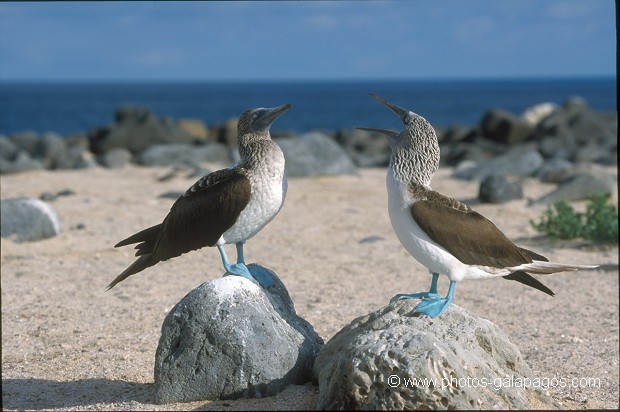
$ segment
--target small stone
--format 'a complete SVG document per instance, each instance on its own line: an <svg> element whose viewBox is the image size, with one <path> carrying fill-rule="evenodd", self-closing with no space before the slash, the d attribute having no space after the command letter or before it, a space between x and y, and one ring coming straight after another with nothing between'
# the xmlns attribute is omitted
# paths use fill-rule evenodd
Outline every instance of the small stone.
<svg viewBox="0 0 620 412"><path fill-rule="evenodd" d="M115 169L123 168L129 164L132 158L132 154L129 150L122 148L113 148L108 150L103 154L98 157L99 163L106 168Z"/></svg>
<svg viewBox="0 0 620 412"><path fill-rule="evenodd" d="M0 200L0 213L1 217L0 230L0 236L12 238L15 242L27 242L41 240L62 234L61 223L56 213L52 207L46 203L38 199L32 198L13 198Z"/></svg>
<svg viewBox="0 0 620 412"><path fill-rule="evenodd" d="M492 203L503 203L511 200L523 198L523 189L521 183L517 181L510 181L505 176L497 175L495 176L489 176L484 179L483 180L480 185L478 198L481 202Z"/></svg>
<svg viewBox="0 0 620 412"><path fill-rule="evenodd" d="M544 164L541 168L537 173L537 177L543 182L550 183L558 183L565 180L573 171L574 167L575 167L573 163L565 159L561 158L552 158L544 163Z"/></svg>

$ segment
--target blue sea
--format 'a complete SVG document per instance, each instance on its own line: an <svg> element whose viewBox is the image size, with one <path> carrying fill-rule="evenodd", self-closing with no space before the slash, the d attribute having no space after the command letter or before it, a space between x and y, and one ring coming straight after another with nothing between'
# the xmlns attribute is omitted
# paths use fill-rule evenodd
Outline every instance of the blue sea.
<svg viewBox="0 0 620 412"><path fill-rule="evenodd" d="M593 110L616 111L616 78L579 78L574 79L453 80L447 81L318 81L195 83L0 83L0 135L29 130L40 132L53 131L64 135L87 132L92 129L113 123L116 109L122 106L146 106L158 116L174 119L190 118L203 120L209 127L234 117L250 107L272 107L291 102L293 109L277 120L272 129L280 131L303 132L316 129L331 131L344 130L359 126L399 129L401 125L397 118L386 108L366 95L370 92L377 94L396 104L407 108L425 117L435 126L447 126L455 124L470 126L478 123L489 108L501 108L518 115L529 107L542 102L562 104L572 96L581 96Z"/></svg>

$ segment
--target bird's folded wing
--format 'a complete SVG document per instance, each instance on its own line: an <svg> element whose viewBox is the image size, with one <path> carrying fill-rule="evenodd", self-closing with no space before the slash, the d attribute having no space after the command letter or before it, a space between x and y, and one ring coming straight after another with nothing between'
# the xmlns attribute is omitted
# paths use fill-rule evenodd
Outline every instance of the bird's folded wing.
<svg viewBox="0 0 620 412"><path fill-rule="evenodd" d="M414 220L431 239L444 248L464 264L488 266L499 268L515 266L532 261L530 255L510 241L493 223L478 213L467 207L455 208L444 202L425 200L420 200L411 205L411 214Z"/></svg>
<svg viewBox="0 0 620 412"><path fill-rule="evenodd" d="M251 191L250 183L244 168L219 170L200 179L176 201L162 224L162 231L153 251L153 256L159 260L165 260L202 247L215 245L223 233L233 225L241 212L247 205L250 199Z"/></svg>

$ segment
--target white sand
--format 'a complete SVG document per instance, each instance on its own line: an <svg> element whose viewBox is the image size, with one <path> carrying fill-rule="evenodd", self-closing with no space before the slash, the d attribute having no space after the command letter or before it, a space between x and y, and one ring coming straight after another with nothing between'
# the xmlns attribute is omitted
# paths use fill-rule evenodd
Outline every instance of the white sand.
<svg viewBox="0 0 620 412"><path fill-rule="evenodd" d="M114 410L309 409L315 406L319 388L311 385L291 386L275 398L160 405L151 405L154 357L164 316L187 292L207 280L222 276L223 270L217 249L206 248L160 264L122 282L107 293L104 287L134 260L132 247L113 249L114 243L163 219L174 200L157 197L167 191L184 191L195 181L180 175L163 183L156 180L169 169L129 167L121 170L37 171L1 176L1 198L24 196L37 197L44 191L74 190L75 195L60 197L51 204L64 222L64 235L43 241L18 244L6 239L1 240L2 353L3 409ZM567 242L554 241L539 235L527 222L540 216L545 206L528 207L525 199L498 205L476 204L478 183L450 179L450 169L442 169L432 182L435 189L467 202L490 219L520 246L530 248L557 262L604 265L602 269L549 275L541 280L557 294L553 298L518 283L501 279L463 282L456 287L455 303L497 324L519 348L538 378L558 379L548 393L567 409L618 408L619 328L618 246L594 246L583 240ZM246 245L246 261L259 263L275 271L287 287L298 311L326 341L354 318L384 307L395 294L427 290L431 279L426 270L404 250L394 235L386 211L385 169L367 169L354 176L289 179L289 192L283 209L273 222ZM555 188L532 179L524 183L525 196L535 198ZM440 278L440 293L447 292L447 279ZM585 379L579 387L580 378L594 378L589 388ZM233 259L236 254L232 246L228 250Z"/></svg>

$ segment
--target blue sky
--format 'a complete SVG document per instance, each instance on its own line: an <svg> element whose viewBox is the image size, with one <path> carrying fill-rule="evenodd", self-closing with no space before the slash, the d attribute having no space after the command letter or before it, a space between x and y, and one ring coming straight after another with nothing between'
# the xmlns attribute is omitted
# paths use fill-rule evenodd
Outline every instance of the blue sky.
<svg viewBox="0 0 620 412"><path fill-rule="evenodd" d="M415 0L411 1L235 2L172 2L0 3L0 81L23 80L63 81L116 80L201 80L336 79L427 79L503 77L615 76L615 6L612 0Z"/></svg>

